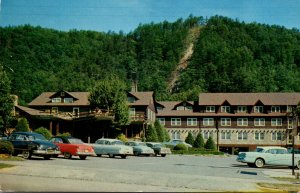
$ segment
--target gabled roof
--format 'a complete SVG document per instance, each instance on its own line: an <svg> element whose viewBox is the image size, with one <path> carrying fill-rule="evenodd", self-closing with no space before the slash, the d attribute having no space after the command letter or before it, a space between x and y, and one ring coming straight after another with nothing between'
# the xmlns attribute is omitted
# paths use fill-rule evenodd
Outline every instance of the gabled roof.
<svg viewBox="0 0 300 193"><path fill-rule="evenodd" d="M152 104L154 103L153 94L155 92L150 91L152 92L129 92L129 95L131 95L137 99L136 101L132 103L130 102L129 101L129 105L134 105L149 106L147 105Z"/></svg>
<svg viewBox="0 0 300 193"><path fill-rule="evenodd" d="M175 106L177 106L183 102L184 101L159 101L158 103L162 105L164 107L163 110L158 110L157 116L196 116L199 114L192 111L194 110L176 110ZM192 102L187 102L190 103Z"/></svg>
<svg viewBox="0 0 300 193"><path fill-rule="evenodd" d="M17 108L22 111L32 116L38 116L49 115L49 113L45 113L39 110L34 109L18 105L14 107Z"/></svg>
<svg viewBox="0 0 300 193"><path fill-rule="evenodd" d="M254 105L259 101L260 101L265 105L297 105L300 100L300 93L203 93L199 94L199 105L222 105L225 100L226 100L232 105L241 105L250 106Z"/></svg>
<svg viewBox="0 0 300 193"><path fill-rule="evenodd" d="M89 93L90 92L67 92L68 94L72 96L76 99L78 99L79 100L74 100L73 103L52 103L51 100L51 96L52 96L58 92L44 92L36 98L31 102L27 105L30 106L88 106L89 104L89 99L88 101Z"/></svg>
<svg viewBox="0 0 300 193"><path fill-rule="evenodd" d="M54 93L53 95L49 96L50 99L51 97L51 99L61 95L62 92L66 93L65 94L65 96L68 96L73 98L77 100L79 99L77 98L74 96L73 96L71 92L63 91L65 90L61 90L59 91Z"/></svg>

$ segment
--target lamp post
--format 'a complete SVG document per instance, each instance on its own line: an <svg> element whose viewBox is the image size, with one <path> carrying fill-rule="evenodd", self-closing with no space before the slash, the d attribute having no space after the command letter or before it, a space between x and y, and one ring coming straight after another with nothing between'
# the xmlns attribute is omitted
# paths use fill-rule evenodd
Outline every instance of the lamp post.
<svg viewBox="0 0 300 193"><path fill-rule="evenodd" d="M295 175L294 167L295 163L295 156L294 152L295 148L295 136L298 135L298 128L297 130L298 124L298 117L297 112L296 112L298 107L293 107L291 112L287 114L288 116L288 120L287 120L289 123L289 117L292 117L292 124L293 126L291 134L292 136L292 175Z"/></svg>

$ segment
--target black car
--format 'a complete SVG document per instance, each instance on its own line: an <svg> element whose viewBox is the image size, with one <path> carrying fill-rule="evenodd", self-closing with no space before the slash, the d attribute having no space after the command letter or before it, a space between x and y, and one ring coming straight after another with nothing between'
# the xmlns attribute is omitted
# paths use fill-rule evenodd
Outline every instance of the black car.
<svg viewBox="0 0 300 193"><path fill-rule="evenodd" d="M60 154L60 152L59 147L51 142L47 141L45 137L43 135L33 132L14 132L6 139L12 143L14 147L14 151L13 155L15 155L22 154L25 159L30 159L32 155L44 157L44 159L50 159L51 156L54 156Z"/></svg>

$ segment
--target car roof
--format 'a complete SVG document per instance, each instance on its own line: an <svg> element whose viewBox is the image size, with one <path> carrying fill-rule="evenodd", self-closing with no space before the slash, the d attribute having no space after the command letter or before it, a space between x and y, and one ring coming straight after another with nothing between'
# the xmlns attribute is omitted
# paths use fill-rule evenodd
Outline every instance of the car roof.
<svg viewBox="0 0 300 193"><path fill-rule="evenodd" d="M11 134L18 134L31 135L42 135L40 133L32 132L14 132Z"/></svg>
<svg viewBox="0 0 300 193"><path fill-rule="evenodd" d="M154 144L152 145L158 144L162 144L158 142L146 142L146 144Z"/></svg>
<svg viewBox="0 0 300 193"><path fill-rule="evenodd" d="M261 148L266 150L273 149L286 149L286 148L278 146L257 146L257 148Z"/></svg>
<svg viewBox="0 0 300 193"><path fill-rule="evenodd" d="M106 138L100 138L97 140L101 140L112 141L122 141L118 139Z"/></svg>

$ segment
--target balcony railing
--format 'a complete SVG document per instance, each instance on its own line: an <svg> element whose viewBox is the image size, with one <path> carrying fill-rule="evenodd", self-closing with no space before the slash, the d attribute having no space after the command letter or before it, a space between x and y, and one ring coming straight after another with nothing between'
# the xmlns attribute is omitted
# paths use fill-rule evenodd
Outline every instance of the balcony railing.
<svg viewBox="0 0 300 193"><path fill-rule="evenodd" d="M53 112L46 111L40 113L42 114L47 115L51 115L54 117L69 120L81 118L96 117L94 118L112 119L114 118L114 114L112 111L104 110L101 110L97 111L92 111L75 113L73 112L61 112L63 111Z"/></svg>
<svg viewBox="0 0 300 193"><path fill-rule="evenodd" d="M141 112L137 112L134 114L129 116L131 122L141 122L145 121L146 118L145 113Z"/></svg>

